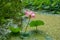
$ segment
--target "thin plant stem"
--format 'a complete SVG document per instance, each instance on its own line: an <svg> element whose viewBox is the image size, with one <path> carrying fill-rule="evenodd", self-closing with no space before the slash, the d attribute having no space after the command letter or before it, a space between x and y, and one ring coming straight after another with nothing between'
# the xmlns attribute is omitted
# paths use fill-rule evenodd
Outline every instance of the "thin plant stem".
<svg viewBox="0 0 60 40"><path fill-rule="evenodd" d="M36 25L36 29L37 31L37 27Z"/></svg>
<svg viewBox="0 0 60 40"><path fill-rule="evenodd" d="M29 20L26 26L25 31L25 33L27 29L30 21L30 17Z"/></svg>
<svg viewBox="0 0 60 40"><path fill-rule="evenodd" d="M36 34L37 32L37 25L36 27Z"/></svg>

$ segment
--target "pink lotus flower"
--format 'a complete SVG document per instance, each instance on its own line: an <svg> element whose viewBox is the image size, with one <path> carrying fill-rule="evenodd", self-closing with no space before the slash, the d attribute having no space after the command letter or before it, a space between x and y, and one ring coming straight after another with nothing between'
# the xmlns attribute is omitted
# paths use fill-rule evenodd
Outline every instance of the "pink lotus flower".
<svg viewBox="0 0 60 40"><path fill-rule="evenodd" d="M32 17L30 18L35 17L35 13L32 11L30 11L26 10L25 13L26 18L27 17Z"/></svg>

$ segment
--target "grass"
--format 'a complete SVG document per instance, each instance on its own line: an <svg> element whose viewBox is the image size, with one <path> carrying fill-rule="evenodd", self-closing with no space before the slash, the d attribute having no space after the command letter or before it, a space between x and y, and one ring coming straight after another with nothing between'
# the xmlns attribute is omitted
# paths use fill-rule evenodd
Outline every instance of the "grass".
<svg viewBox="0 0 60 40"><path fill-rule="evenodd" d="M38 25L38 30L42 30L43 31L47 34L51 36L53 39L54 40L60 40L60 15L54 15L50 14L52 15L48 14L36 14L36 17L31 19L32 20L40 20L44 21L45 25L39 26ZM36 37L39 39L37 40L43 40L45 39L41 36ZM32 27L34 28L28 27L27 31L34 29L33 30L36 28ZM18 39L12 38L12 40L18 40L20 38L16 37ZM34 36L31 36L30 39L31 40L31 38L34 39L32 37ZM28 39L29 39L29 38L28 37ZM27 40L27 39L26 38L26 40Z"/></svg>

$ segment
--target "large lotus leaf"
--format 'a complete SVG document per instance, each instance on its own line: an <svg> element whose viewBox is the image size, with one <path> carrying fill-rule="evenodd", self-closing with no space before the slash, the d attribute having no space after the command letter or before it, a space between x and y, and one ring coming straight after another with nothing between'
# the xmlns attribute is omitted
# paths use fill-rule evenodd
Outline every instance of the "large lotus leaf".
<svg viewBox="0 0 60 40"><path fill-rule="evenodd" d="M44 22L40 20L34 20L36 21L31 21L30 24L31 27L36 27L37 26L44 25Z"/></svg>

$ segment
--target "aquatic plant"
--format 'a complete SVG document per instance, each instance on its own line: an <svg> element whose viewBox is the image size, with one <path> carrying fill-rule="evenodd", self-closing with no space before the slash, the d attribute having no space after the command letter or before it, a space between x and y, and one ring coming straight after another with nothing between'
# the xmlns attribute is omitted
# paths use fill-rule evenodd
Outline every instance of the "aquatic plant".
<svg viewBox="0 0 60 40"><path fill-rule="evenodd" d="M30 27L36 27L36 32L38 30L37 27L45 24L44 23L44 22L40 20L35 20L30 22Z"/></svg>

